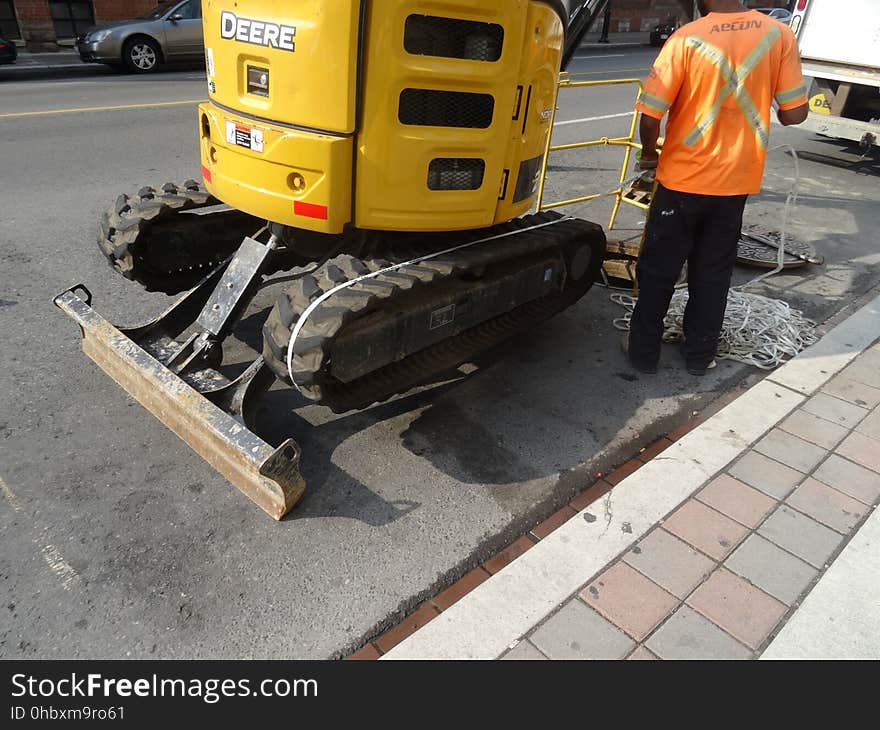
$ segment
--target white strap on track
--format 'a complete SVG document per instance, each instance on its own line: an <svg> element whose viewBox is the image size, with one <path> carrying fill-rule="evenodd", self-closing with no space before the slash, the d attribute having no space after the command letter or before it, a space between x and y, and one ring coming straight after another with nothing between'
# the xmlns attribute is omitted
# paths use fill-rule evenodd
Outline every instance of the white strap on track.
<svg viewBox="0 0 880 730"><path fill-rule="evenodd" d="M339 285L322 294L309 305L300 316L292 331L287 350L287 368L290 379L295 385L292 367L295 343L303 327L315 309L330 297L336 293L363 281L378 277L383 274L396 271L403 267L416 264L477 245L543 228L573 219L570 215L559 219L516 230L495 235L455 246L430 254L392 265L374 272L362 275Z"/></svg>

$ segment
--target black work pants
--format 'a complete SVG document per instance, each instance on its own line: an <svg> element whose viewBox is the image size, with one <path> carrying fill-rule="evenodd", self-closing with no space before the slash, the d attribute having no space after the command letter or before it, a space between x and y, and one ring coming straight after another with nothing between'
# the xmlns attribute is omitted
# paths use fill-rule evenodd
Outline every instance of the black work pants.
<svg viewBox="0 0 880 730"><path fill-rule="evenodd" d="M688 364L697 367L706 367L714 357L723 321L731 278L741 231L743 210L748 195L716 196L676 192L658 184L649 213L644 244L637 267L639 295L632 318L629 339L629 355L633 362L645 367L655 367L659 361L664 319L679 275L686 261L688 264L688 285L689 297L684 316L682 352Z"/></svg>

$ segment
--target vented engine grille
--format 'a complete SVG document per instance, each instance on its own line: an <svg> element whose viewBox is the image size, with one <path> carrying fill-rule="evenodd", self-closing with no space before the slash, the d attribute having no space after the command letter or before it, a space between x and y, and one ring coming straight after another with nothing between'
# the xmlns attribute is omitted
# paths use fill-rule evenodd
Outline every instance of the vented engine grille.
<svg viewBox="0 0 880 730"><path fill-rule="evenodd" d="M413 54L491 62L499 60L502 52L504 33L503 27L497 24L423 15L412 15L407 18L405 27L404 44L406 52Z"/></svg>
<svg viewBox="0 0 880 730"><path fill-rule="evenodd" d="M492 122L494 111L494 99L491 95L465 92L455 92L421 89L404 89L400 94L398 115L401 123L408 125L488 129Z"/></svg>
<svg viewBox="0 0 880 730"><path fill-rule="evenodd" d="M481 159L467 158L438 158L431 161L428 174L428 187L432 190L477 190L482 186L485 170L485 161Z"/></svg>

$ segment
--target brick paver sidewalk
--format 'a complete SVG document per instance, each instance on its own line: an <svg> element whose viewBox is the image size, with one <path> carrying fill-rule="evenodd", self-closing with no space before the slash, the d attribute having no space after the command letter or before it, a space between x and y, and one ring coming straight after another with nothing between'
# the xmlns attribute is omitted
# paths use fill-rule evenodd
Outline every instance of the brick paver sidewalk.
<svg viewBox="0 0 880 730"><path fill-rule="evenodd" d="M515 550L522 539L500 554L498 567L487 561L352 657L423 658L586 659L723 659L794 656L853 656L880 658L880 527L880 391L880 300L878 296L825 335L819 342L691 430L649 448L643 459L630 462L596 494L585 493L581 504L572 503L532 530L530 543Z"/></svg>
<svg viewBox="0 0 880 730"><path fill-rule="evenodd" d="M503 657L509 659L587 659L594 658L735 659L759 656L880 499L880 347L863 354L752 447L741 458L707 484L598 575Z"/></svg>

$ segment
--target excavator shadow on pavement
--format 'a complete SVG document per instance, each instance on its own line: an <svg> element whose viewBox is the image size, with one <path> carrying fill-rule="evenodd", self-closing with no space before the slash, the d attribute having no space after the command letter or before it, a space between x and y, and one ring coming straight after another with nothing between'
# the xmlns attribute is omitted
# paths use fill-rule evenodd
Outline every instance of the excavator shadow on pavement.
<svg viewBox="0 0 880 730"><path fill-rule="evenodd" d="M670 346L658 376L644 376L630 370L619 347L620 334L610 324L617 312L603 288L595 286L577 306L402 395L364 410L335 415L278 383L265 394L255 428L273 446L293 436L302 449L301 470L308 486L301 502L285 517L285 522L324 516L344 516L373 525L388 524L422 507L424 502L463 493L480 493L506 511L517 524L551 511L594 482L597 476L632 457L641 447L681 424L683 413L700 408L749 372L744 366L727 362L700 380L688 375ZM267 313L257 300L226 343L233 360L249 361L261 345L261 328ZM376 474L394 484L400 499L388 500L376 492Z"/></svg>

